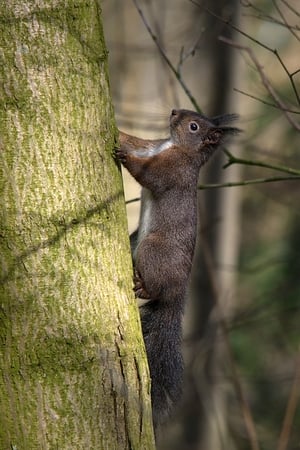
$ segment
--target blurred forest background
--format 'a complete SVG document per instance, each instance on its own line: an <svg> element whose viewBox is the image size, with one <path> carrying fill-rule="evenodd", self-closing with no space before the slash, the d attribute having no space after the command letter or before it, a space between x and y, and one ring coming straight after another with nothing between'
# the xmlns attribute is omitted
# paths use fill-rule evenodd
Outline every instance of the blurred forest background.
<svg viewBox="0 0 300 450"><path fill-rule="evenodd" d="M166 137L168 133L168 118L172 108L200 109L208 116L234 112L240 114L239 126L244 132L227 146L230 153L222 151L201 171L200 184L237 182L243 180L266 181L241 186L199 189L199 232L198 247L185 320L185 354L187 370L183 404L175 420L165 433L160 448L209 450L248 449L300 449L300 338L300 144L300 7L299 0L217 0L212 2L199 0L103 0L103 18L107 45L110 53L110 79L118 126L124 131L146 138ZM124 171L127 201L139 197L139 188ZM133 232L138 222L138 202L128 203L129 230ZM274 182L266 182L275 177L285 179ZM297 180L284 180L293 177Z"/></svg>

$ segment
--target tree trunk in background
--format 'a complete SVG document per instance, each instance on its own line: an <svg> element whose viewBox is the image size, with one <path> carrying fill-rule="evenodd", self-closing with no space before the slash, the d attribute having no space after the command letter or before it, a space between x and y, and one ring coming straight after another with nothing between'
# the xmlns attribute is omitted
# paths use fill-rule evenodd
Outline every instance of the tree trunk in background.
<svg viewBox="0 0 300 450"><path fill-rule="evenodd" d="M154 449L151 421L148 372L137 310L131 291L130 257L120 172L112 156L116 133L107 78L107 55L103 37L99 2L95 1L69 1L39 0L31 2L7 0L0 6L1 24L0 43L1 47L0 170L1 255L0 362L0 448L4 450L65 449Z"/></svg>
<svg viewBox="0 0 300 450"><path fill-rule="evenodd" d="M190 412L186 424L186 434L190 439L189 449L205 450L210 449L219 450L228 449L233 450L235 446L230 435L229 424L230 419L228 397L231 382L226 378L226 367L228 359L228 353L224 343L224 337L219 327L220 309L215 310L216 314L211 315L218 301L222 315L228 317L235 298L235 273L234 269L237 265L239 248L240 201L239 188L234 189L216 189L199 192L199 200L200 232L194 270L193 283L192 320L188 333L192 338L191 370L187 386ZM232 99L233 89L235 85L237 70L234 55L235 49L217 40L220 35L233 39L233 31L211 15L207 13L206 18L206 56L210 62L210 107L207 113L211 116L229 112L236 112L236 104ZM212 183L239 179L240 169L237 165L223 171L226 158L223 152L218 152L203 172L201 182ZM238 0L220 0L213 4L209 3L208 8L224 19L236 24L238 13Z"/></svg>

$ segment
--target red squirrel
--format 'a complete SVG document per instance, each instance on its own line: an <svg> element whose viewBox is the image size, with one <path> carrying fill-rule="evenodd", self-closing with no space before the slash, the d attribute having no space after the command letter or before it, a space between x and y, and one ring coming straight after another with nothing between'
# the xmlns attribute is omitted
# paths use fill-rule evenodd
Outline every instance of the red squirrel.
<svg viewBox="0 0 300 450"><path fill-rule="evenodd" d="M207 161L228 135L237 133L239 129L225 125L238 118L235 114L218 116L210 119L193 111L173 109L170 116L170 135L167 139L147 140L128 135L120 131L120 148L115 150L117 157L142 187L142 204L138 231L134 235L133 253L134 269L134 290L137 297L148 300L140 308L143 334L147 353L151 379L151 392L153 420L155 430L167 419L181 395L183 372L183 362L181 350L182 332L182 319L188 282L192 264L196 237L197 213L197 186L199 170Z"/></svg>

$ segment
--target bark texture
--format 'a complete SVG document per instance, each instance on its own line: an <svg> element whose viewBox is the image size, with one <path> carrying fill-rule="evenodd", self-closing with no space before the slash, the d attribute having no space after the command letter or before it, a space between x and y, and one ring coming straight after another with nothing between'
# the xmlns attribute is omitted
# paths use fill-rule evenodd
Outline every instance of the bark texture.
<svg viewBox="0 0 300 450"><path fill-rule="evenodd" d="M120 171L112 156L116 134L107 76L107 54L102 31L100 3L92 0L42 0L28 1L7 0L0 5L0 245L0 448L4 450L65 449L153 449L148 373L138 315L131 291L130 256Z"/></svg>

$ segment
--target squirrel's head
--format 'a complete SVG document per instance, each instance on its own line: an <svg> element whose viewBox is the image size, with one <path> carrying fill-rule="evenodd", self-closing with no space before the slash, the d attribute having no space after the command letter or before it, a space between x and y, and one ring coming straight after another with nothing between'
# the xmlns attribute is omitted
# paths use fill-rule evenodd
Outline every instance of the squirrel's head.
<svg viewBox="0 0 300 450"><path fill-rule="evenodd" d="M238 128L223 126L237 119L239 117L234 114L219 116L210 119L198 113L192 111L181 109L177 110L173 109L170 116L170 132L173 143L180 146L204 153L208 150L207 155L211 154L211 151L215 149L224 142L227 136L238 133L240 130Z"/></svg>

